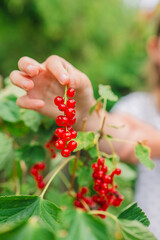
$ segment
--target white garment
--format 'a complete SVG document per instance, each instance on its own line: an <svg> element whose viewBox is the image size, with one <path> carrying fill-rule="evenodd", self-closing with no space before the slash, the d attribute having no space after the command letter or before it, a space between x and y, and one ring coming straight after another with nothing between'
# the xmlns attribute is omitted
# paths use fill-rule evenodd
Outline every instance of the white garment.
<svg viewBox="0 0 160 240"><path fill-rule="evenodd" d="M160 240L160 159L154 159L155 164L155 168L153 170L149 170L140 163L138 166L138 177L136 185L135 197L135 201L137 201L139 206L143 209L151 222L150 227L150 231L154 233L158 240ZM155 100L154 96L148 93L139 92L135 92L128 95L120 100L114 107L112 111L116 112L127 113L136 117L141 120L146 122L160 130L160 114L157 109Z"/></svg>

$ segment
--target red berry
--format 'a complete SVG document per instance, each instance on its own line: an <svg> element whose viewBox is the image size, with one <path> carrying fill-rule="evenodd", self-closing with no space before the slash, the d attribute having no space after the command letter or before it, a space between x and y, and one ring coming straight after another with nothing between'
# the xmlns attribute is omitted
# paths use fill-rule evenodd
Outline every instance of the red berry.
<svg viewBox="0 0 160 240"><path fill-rule="evenodd" d="M40 170L44 170L46 166L44 162L39 162L39 163L35 165L37 165L37 169Z"/></svg>
<svg viewBox="0 0 160 240"><path fill-rule="evenodd" d="M74 107L76 103L77 102L73 99L68 99L66 104L68 108L69 107L74 108Z"/></svg>
<svg viewBox="0 0 160 240"><path fill-rule="evenodd" d="M104 183L101 184L101 188L103 189L107 189L108 188L108 184L104 182Z"/></svg>
<svg viewBox="0 0 160 240"><path fill-rule="evenodd" d="M69 88L67 91L67 96L70 97L74 97L75 91L73 88Z"/></svg>
<svg viewBox="0 0 160 240"><path fill-rule="evenodd" d="M43 176L41 175L37 175L35 178L36 181L41 182L43 180Z"/></svg>
<svg viewBox="0 0 160 240"><path fill-rule="evenodd" d="M107 166L104 165L101 170L102 170L105 174L108 170Z"/></svg>
<svg viewBox="0 0 160 240"><path fill-rule="evenodd" d="M57 106L64 103L64 99L62 97L58 96L54 99L54 102Z"/></svg>
<svg viewBox="0 0 160 240"><path fill-rule="evenodd" d="M77 146L77 142L75 141L70 141L67 146L67 148L71 151L75 150Z"/></svg>
<svg viewBox="0 0 160 240"><path fill-rule="evenodd" d="M97 195L93 195L92 198L93 201L97 203L99 200L99 196Z"/></svg>
<svg viewBox="0 0 160 240"><path fill-rule="evenodd" d="M83 207L82 203L80 201L76 200L75 199L74 204L75 206L81 208Z"/></svg>
<svg viewBox="0 0 160 240"><path fill-rule="evenodd" d="M66 116L69 118L73 118L75 116L75 112L76 113L74 108L67 108L65 112Z"/></svg>
<svg viewBox="0 0 160 240"><path fill-rule="evenodd" d="M71 140L71 133L69 132L65 132L63 135L63 140L66 141L67 141Z"/></svg>
<svg viewBox="0 0 160 240"><path fill-rule="evenodd" d="M98 177L97 172L93 172L92 177L95 179L99 178Z"/></svg>
<svg viewBox="0 0 160 240"><path fill-rule="evenodd" d="M69 119L69 124L67 125L74 125L76 121L76 120L75 116Z"/></svg>
<svg viewBox="0 0 160 240"><path fill-rule="evenodd" d="M120 175L121 173L121 169L120 168L116 168L114 172L115 172L116 175Z"/></svg>
<svg viewBox="0 0 160 240"><path fill-rule="evenodd" d="M74 131L72 127L70 125L69 127L68 125L67 130L70 132Z"/></svg>
<svg viewBox="0 0 160 240"><path fill-rule="evenodd" d="M58 139L55 144L55 147L60 150L64 149L64 148L66 144L66 142L62 139Z"/></svg>
<svg viewBox="0 0 160 240"><path fill-rule="evenodd" d="M99 179L96 179L95 181L95 185L101 185L102 183L103 182Z"/></svg>
<svg viewBox="0 0 160 240"><path fill-rule="evenodd" d="M52 158L56 158L56 153L53 153L52 156Z"/></svg>
<svg viewBox="0 0 160 240"><path fill-rule="evenodd" d="M69 157L71 153L72 152L68 149L66 148L61 151L61 155L64 157Z"/></svg>
<svg viewBox="0 0 160 240"><path fill-rule="evenodd" d="M63 128L58 128L55 130L55 134L58 138L62 138L63 134L65 131Z"/></svg>
<svg viewBox="0 0 160 240"><path fill-rule="evenodd" d="M45 144L45 148L47 148L47 150L50 146L50 142L48 142Z"/></svg>
<svg viewBox="0 0 160 240"><path fill-rule="evenodd" d="M104 189L101 189L99 192L100 196L105 196L106 192Z"/></svg>
<svg viewBox="0 0 160 240"><path fill-rule="evenodd" d="M88 192L88 188L86 187L82 187L81 190L82 195L89 193Z"/></svg>
<svg viewBox="0 0 160 240"><path fill-rule="evenodd" d="M100 171L97 172L97 174L98 178L102 178L104 174L104 172L100 170Z"/></svg>
<svg viewBox="0 0 160 240"><path fill-rule="evenodd" d="M105 159L103 158L99 158L98 160L98 164L99 166L103 166L105 162Z"/></svg>
<svg viewBox="0 0 160 240"><path fill-rule="evenodd" d="M101 188L100 185L94 185L94 187L93 187L95 191L100 191Z"/></svg>
<svg viewBox="0 0 160 240"><path fill-rule="evenodd" d="M30 171L31 175L36 176L38 175L38 172L36 168L34 167L32 167Z"/></svg>
<svg viewBox="0 0 160 240"><path fill-rule="evenodd" d="M66 109L66 105L64 104L60 104L59 103L58 108L60 111L65 111Z"/></svg>
<svg viewBox="0 0 160 240"><path fill-rule="evenodd" d="M62 126L67 126L69 122L68 118L65 116L61 115L57 117L56 120L57 125Z"/></svg>
<svg viewBox="0 0 160 240"><path fill-rule="evenodd" d="M108 175L104 175L103 180L104 182L109 184L110 182L111 184L111 177Z"/></svg>
<svg viewBox="0 0 160 240"><path fill-rule="evenodd" d="M95 171L98 171L99 169L99 165L97 163L93 163L92 165L92 169Z"/></svg>
<svg viewBox="0 0 160 240"><path fill-rule="evenodd" d="M82 199L83 196L82 193L77 193L76 196L77 199Z"/></svg>
<svg viewBox="0 0 160 240"><path fill-rule="evenodd" d="M37 187L40 189L43 189L45 187L45 183L42 181L41 181L37 183Z"/></svg>
<svg viewBox="0 0 160 240"><path fill-rule="evenodd" d="M75 139L77 136L77 132L73 130L71 133L72 137L72 139Z"/></svg>

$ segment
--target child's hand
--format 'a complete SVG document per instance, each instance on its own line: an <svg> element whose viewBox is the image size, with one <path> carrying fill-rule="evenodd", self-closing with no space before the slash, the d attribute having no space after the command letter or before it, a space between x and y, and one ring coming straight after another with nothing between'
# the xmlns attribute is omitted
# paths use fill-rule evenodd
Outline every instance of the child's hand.
<svg viewBox="0 0 160 240"><path fill-rule="evenodd" d="M56 118L59 112L58 111L54 104L54 98L59 95L60 96L64 96L64 85L68 84L68 87L72 87L76 90L76 94L75 99L77 103L77 116L78 120L87 114L94 101L92 86L90 81L86 75L76 69L72 65L62 58L54 55L48 58L43 64L41 64L34 60L28 57L23 57L19 60L18 65L20 71L14 70L16 71L11 72L10 77L12 83L21 88L26 90L27 94L17 99L17 104L23 108L35 110L39 112L52 118Z"/></svg>

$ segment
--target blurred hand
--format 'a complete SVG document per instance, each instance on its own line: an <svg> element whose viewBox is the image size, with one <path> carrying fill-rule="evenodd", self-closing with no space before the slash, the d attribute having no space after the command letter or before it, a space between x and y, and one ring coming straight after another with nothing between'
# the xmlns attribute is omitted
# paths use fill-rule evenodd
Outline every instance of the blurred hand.
<svg viewBox="0 0 160 240"><path fill-rule="evenodd" d="M57 108L54 103L54 98L57 96L64 96L64 85L74 88L76 90L76 94L75 99L77 103L76 105L77 115L76 113L77 123L83 116L87 115L90 108L94 103L94 99L92 86L90 81L87 76L78 70L65 60L63 58L53 55L48 58L45 62L41 64L34 60L28 57L23 57L19 60L18 65L20 71L16 70L10 73L10 78L13 84L27 91L25 95L17 99L17 105L23 108L35 110L42 114L46 115L54 119L55 119L60 112Z"/></svg>

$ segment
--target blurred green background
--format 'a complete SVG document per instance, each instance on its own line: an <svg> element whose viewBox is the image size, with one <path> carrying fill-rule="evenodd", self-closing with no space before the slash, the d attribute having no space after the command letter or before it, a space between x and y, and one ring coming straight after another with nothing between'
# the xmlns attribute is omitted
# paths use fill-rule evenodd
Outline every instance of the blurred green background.
<svg viewBox="0 0 160 240"><path fill-rule="evenodd" d="M97 87L99 83L110 84L115 92L120 96L127 94L129 92L145 87L145 66L147 57L146 54L146 42L153 29L152 24L138 13L140 12L128 7L120 0L92 0L94 1L84 0L79 1L71 0L0 0L0 74L5 78L13 69L17 69L17 62L19 58L26 55L42 62L49 56L53 54L59 55L63 57L89 76L93 84L96 97L97 95Z"/></svg>

